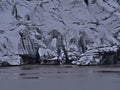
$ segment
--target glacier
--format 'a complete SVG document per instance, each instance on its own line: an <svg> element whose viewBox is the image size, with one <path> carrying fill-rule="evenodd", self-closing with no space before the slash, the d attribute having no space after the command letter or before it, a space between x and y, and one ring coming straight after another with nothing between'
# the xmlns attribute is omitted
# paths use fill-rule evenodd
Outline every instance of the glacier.
<svg viewBox="0 0 120 90"><path fill-rule="evenodd" d="M110 64L119 63L120 34L120 0L0 0L0 61L1 65L6 62L10 65L17 65L37 63L44 64L46 63L46 60L51 60L53 64L53 62L61 64L65 64L88 65L92 65L105 64L107 61ZM112 57L113 60L109 59Z"/></svg>

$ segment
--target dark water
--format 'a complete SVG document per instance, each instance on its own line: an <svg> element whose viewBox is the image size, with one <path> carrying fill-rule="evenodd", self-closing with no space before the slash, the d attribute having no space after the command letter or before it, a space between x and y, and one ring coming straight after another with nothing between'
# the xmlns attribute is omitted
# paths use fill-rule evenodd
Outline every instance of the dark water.
<svg viewBox="0 0 120 90"><path fill-rule="evenodd" d="M46 65L26 65L28 66L12 67L4 67L0 68L0 90L120 90L120 67L119 65L115 66L86 66L82 67L70 65L62 65L58 66Z"/></svg>

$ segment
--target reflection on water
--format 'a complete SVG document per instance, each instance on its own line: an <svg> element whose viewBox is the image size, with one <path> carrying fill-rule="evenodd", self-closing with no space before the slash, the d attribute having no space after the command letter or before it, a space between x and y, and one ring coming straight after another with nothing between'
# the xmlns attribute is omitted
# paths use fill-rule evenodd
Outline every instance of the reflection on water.
<svg viewBox="0 0 120 90"><path fill-rule="evenodd" d="M109 73L116 74L114 73L119 74L120 74L120 71L116 71L110 70L112 71L108 70L101 70L103 71L98 71L96 72L105 73Z"/></svg>
<svg viewBox="0 0 120 90"><path fill-rule="evenodd" d="M118 90L120 89L120 67L119 65L115 66L83 66L65 65L54 65L56 66L48 65L23 65L25 66L11 67L1 67L0 70L0 80L19 80L16 82L12 82L14 83L8 82L10 83L6 82L11 86L16 86L17 89L11 89L14 90L18 90L18 86L20 86L19 89L20 90L24 88L26 89L24 90L30 90L33 87L38 87L38 90ZM8 90L6 89L2 89L4 88L0 87L0 90ZM1 83L0 81L0 84L2 87ZM28 88L29 85L29 89ZM30 80L32 81L29 81ZM25 85L27 86L24 86ZM59 89L58 88L59 86Z"/></svg>
<svg viewBox="0 0 120 90"><path fill-rule="evenodd" d="M74 66L68 65L62 66L58 66L54 65L56 66L46 65L28 65L26 66L21 66L20 68L20 72L22 69L23 72L19 74L19 79L40 79L55 78L66 78L64 77L68 74L72 74L74 71L74 74L78 72L75 70L76 71L71 70L76 68L74 67L75 68L71 68Z"/></svg>
<svg viewBox="0 0 120 90"><path fill-rule="evenodd" d="M93 76L97 77L101 76L101 75L105 77L110 77L111 75L111 77L115 76L120 75L120 66L80 66L82 67L71 65L57 65L59 66L55 65L56 66L48 65L22 65L24 66L12 67L1 67L0 70L0 79L7 79L5 78L10 79L48 79L57 78L57 79L61 78L65 79L63 78L83 78ZM109 76L106 76L107 75Z"/></svg>

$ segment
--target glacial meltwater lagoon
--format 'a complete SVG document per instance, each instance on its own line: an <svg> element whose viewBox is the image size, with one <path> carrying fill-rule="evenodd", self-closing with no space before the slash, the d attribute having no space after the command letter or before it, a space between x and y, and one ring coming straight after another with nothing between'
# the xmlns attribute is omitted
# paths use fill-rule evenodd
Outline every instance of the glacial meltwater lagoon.
<svg viewBox="0 0 120 90"><path fill-rule="evenodd" d="M0 90L120 90L120 65L104 66L85 66L67 65L23 65L25 66L9 67L0 67Z"/></svg>

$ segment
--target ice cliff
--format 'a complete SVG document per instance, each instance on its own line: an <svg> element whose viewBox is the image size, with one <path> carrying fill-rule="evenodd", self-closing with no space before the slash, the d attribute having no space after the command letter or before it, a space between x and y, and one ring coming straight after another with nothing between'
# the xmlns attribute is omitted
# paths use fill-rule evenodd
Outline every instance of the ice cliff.
<svg viewBox="0 0 120 90"><path fill-rule="evenodd" d="M97 52L102 53L112 52L116 53L119 49L120 43L120 0L0 0L0 62L6 62L11 65L16 65L32 63L46 63L46 60L56 60L56 63L69 63L72 59L74 64L86 65L92 64L105 63L105 60L101 59L102 56L96 55Z"/></svg>

